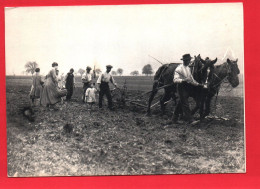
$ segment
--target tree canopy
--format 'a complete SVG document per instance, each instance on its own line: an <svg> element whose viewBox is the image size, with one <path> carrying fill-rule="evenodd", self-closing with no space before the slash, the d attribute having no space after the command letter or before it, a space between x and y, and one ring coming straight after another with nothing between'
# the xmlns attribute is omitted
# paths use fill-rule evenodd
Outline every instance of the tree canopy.
<svg viewBox="0 0 260 189"><path fill-rule="evenodd" d="M85 72L85 70L81 68L78 70L78 72L81 76L82 78L82 76Z"/></svg>
<svg viewBox="0 0 260 189"><path fill-rule="evenodd" d="M31 73L33 75L35 71L35 70L38 66L38 65L35 61L33 62L30 61L25 64L25 69L27 70L24 70L28 73Z"/></svg>
<svg viewBox="0 0 260 189"><path fill-rule="evenodd" d="M142 70L142 74L149 75L153 74L153 70L151 65L149 64L148 64L144 66Z"/></svg>
<svg viewBox="0 0 260 189"><path fill-rule="evenodd" d="M132 71L130 74L134 76L135 76L139 75L139 71L135 70L136 71Z"/></svg>
<svg viewBox="0 0 260 189"><path fill-rule="evenodd" d="M112 71L111 74L113 75L117 75L117 72L116 71Z"/></svg>
<svg viewBox="0 0 260 189"><path fill-rule="evenodd" d="M121 76L123 73L123 69L122 68L118 68L117 71L117 73Z"/></svg>

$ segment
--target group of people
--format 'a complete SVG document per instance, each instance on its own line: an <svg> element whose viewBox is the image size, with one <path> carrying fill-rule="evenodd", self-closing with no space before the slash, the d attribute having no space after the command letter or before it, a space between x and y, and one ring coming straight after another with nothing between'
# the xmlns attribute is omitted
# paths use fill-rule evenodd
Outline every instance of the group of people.
<svg viewBox="0 0 260 189"><path fill-rule="evenodd" d="M72 67L66 75L64 79L59 76L58 63L54 62L52 65L52 68L46 76L44 80L40 73L40 68L36 68L35 71L36 74L33 77L31 90L29 95L31 99L33 107L34 106L42 105L51 109L58 110L56 104L61 101L66 97L65 101L70 101L75 87L75 81L74 70ZM110 73L112 66L107 64L106 68L106 72L102 73L97 80L97 89L93 80L93 76L91 73L91 67L87 66L86 73L82 76L83 90L82 101L89 104L92 109L92 105L96 103L96 93L99 92L99 108L102 109L102 103L104 95L106 95L108 102L108 109L113 110L112 98L109 86L110 81L116 88L117 86L113 77Z"/></svg>
<svg viewBox="0 0 260 189"><path fill-rule="evenodd" d="M36 74L33 76L33 80L30 95L33 104L39 104L51 108L56 109L55 104L60 101L63 96L66 96L66 100L70 101L75 87L75 83L74 70L70 69L69 73L67 73L64 79L65 83L65 88L63 88L62 83L60 86L58 82L64 82L58 76L58 65L55 61L52 65L52 68L47 75L44 81L40 75L40 68L35 69ZM177 84L177 89L179 97L180 98L173 115L173 123L178 123L179 115L183 113L188 123L195 124L197 121L194 120L191 114L188 101L189 95L189 86L192 82L193 85L199 85L194 79L190 70L189 65L192 58L189 54L185 54L182 58L183 64L180 64L176 69L174 73L174 78L173 82ZM108 102L108 109L113 110L112 98L109 86L110 81L115 87L118 87L113 77L110 73L112 68L111 64L106 66L106 71L99 76L97 80L97 89L93 80L93 76L91 73L91 67L87 66L86 73L82 76L83 90L82 101L90 104L90 108L96 101L96 93L99 92L99 100L98 102L99 108L102 108L102 103L104 95L106 95Z"/></svg>
<svg viewBox="0 0 260 189"><path fill-rule="evenodd" d="M56 103L60 102L61 98L67 93L67 90L62 89L60 85L59 86L58 72L59 74L58 67L58 63L54 62L53 64L52 62L52 68L46 76L44 80L40 73L40 68L36 68L35 70L36 74L33 76L32 81L32 85L31 90L29 95L32 101L32 106L36 106L40 105L48 107L51 109L57 109L55 105Z"/></svg>
<svg viewBox="0 0 260 189"><path fill-rule="evenodd" d="M113 105L111 93L109 86L110 81L116 88L117 86L117 85L113 77L110 73L112 67L111 65L107 65L106 68L106 72L103 73L98 77L97 82L97 88L95 88L95 84L93 81L93 77L91 73L92 68L88 66L86 69L86 73L83 75L82 76L83 90L82 101L89 103L92 109L92 105L95 104L96 100L95 95L98 91L99 93L99 107L101 110L104 95L106 95L108 102L108 108L111 110L113 110Z"/></svg>

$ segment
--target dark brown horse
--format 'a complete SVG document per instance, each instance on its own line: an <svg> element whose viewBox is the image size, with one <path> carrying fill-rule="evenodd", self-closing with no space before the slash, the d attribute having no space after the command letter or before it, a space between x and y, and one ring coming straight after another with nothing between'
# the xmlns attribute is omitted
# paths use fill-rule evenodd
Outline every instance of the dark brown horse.
<svg viewBox="0 0 260 189"><path fill-rule="evenodd" d="M203 59L200 60L204 66L201 69L201 71L195 72L194 75L194 79L200 83L204 85L204 87L202 88L194 87L192 86L190 87L192 92L190 92L190 97L192 97L195 101L196 105L192 110L192 115L194 115L198 109L200 110L199 115L200 113L200 120L204 119L206 110L205 109L205 101L206 101L209 88L209 84L210 84L212 79L215 67L214 65L217 61L217 58L214 60L213 61L207 57L204 61Z"/></svg>
<svg viewBox="0 0 260 189"><path fill-rule="evenodd" d="M204 117L210 114L210 104L213 97L217 94L218 94L221 84L227 79L233 88L237 87L239 85L239 81L238 74L240 74L240 71L237 64L238 59L234 61L229 59L226 59L228 60L224 63L215 67L214 71L213 71L211 76L211 80L209 83L208 89L205 94L206 95L205 104L205 114L202 116ZM195 113L198 108L196 110L194 109L193 113Z"/></svg>
<svg viewBox="0 0 260 189"><path fill-rule="evenodd" d="M177 67L180 63L172 63L170 64L165 64L158 69L154 77L153 89L151 93L149 98L148 105L147 114L149 115L150 114L150 110L151 104L156 94L160 88L164 86L164 94L160 100L161 108L163 114L165 111L165 102L167 102L171 98L175 100L176 99L176 95L175 95L177 91L176 84L173 83L174 72ZM213 61L205 61L198 55L197 57L196 55L194 60L190 66L192 74L195 80L199 83L204 84L206 81L209 75L208 69L213 67L214 63L218 60L216 59ZM192 97L196 100L198 107L203 99L201 94L203 93L200 91L204 89L202 87L198 87L190 86L195 89L192 95L190 96Z"/></svg>

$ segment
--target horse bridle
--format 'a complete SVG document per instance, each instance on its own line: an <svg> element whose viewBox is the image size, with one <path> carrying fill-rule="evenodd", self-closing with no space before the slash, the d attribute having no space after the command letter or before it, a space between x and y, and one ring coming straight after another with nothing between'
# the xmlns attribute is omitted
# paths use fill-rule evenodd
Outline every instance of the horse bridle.
<svg viewBox="0 0 260 189"><path fill-rule="evenodd" d="M227 66L225 66L227 70L227 76L225 76L222 80L217 74L213 73L213 74L216 78L220 79L220 82L219 82L213 86L211 87L214 88L219 85L227 78L228 78L230 73L231 73L231 69L227 62L224 64Z"/></svg>
<svg viewBox="0 0 260 189"><path fill-rule="evenodd" d="M209 71L207 74L207 76L205 84L207 84L208 79L209 75ZM192 74L193 76L194 72L194 69L195 65L194 65L193 65L189 67L193 67ZM197 71L198 73L202 71L204 67L201 68ZM197 61L199 62L202 60ZM210 68L209 66L208 69ZM192 63L194 64L194 62ZM195 61L195 60L194 59L194 61Z"/></svg>

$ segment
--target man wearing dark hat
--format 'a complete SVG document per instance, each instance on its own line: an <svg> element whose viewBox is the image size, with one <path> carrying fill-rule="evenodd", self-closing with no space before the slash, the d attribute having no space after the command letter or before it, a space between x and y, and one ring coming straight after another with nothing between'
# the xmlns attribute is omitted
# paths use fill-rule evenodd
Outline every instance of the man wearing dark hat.
<svg viewBox="0 0 260 189"><path fill-rule="evenodd" d="M108 100L108 107L111 111L113 109L112 98L109 86L109 82L111 82L116 88L117 86L113 77L110 73L112 66L111 65L107 65L106 68L106 72L102 73L99 77L97 81L99 93L99 108L102 108L102 103L103 97L105 94Z"/></svg>
<svg viewBox="0 0 260 189"><path fill-rule="evenodd" d="M73 90L75 86L75 78L73 72L74 74L74 70L75 69L71 68L69 73L67 73L67 75L65 77L65 86L67 90L66 100L68 101L72 99L71 98L73 94Z"/></svg>
<svg viewBox="0 0 260 189"><path fill-rule="evenodd" d="M91 67L87 66L86 69L86 74L83 74L82 78L83 86L83 94L82 101L85 102L84 99L85 101L85 93L88 88L89 88L92 81L92 76L90 72L91 71Z"/></svg>
<svg viewBox="0 0 260 189"><path fill-rule="evenodd" d="M199 122L195 121L192 116L191 113L189 106L189 102L188 102L190 86L191 84L194 86L198 85L198 84L194 79L191 73L191 71L189 65L191 61L192 57L191 58L190 54L185 54L181 60L183 60L183 64L180 64L176 69L174 73L174 83L177 83L177 88L178 94L180 99L175 109L173 117L173 122L176 123L178 122L178 118L180 113L183 112L185 117L188 122L189 123L193 125Z"/></svg>

